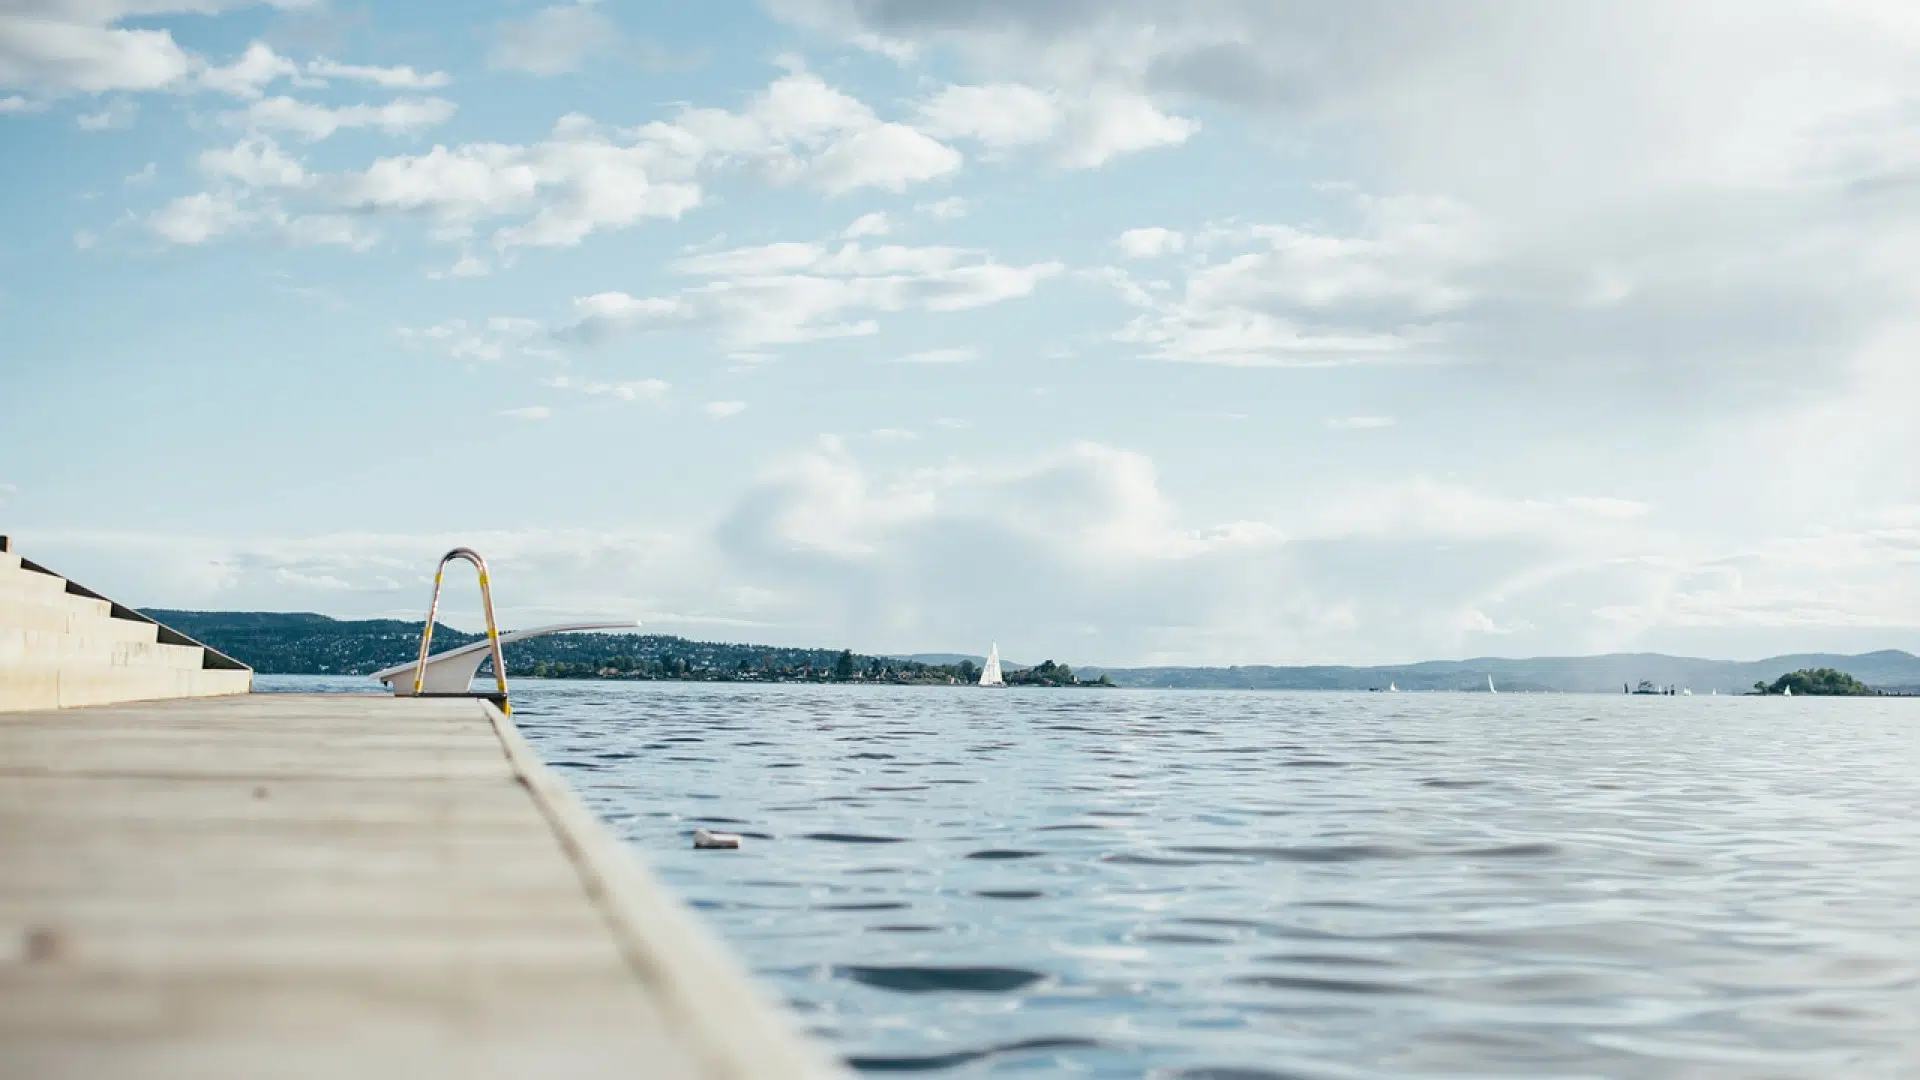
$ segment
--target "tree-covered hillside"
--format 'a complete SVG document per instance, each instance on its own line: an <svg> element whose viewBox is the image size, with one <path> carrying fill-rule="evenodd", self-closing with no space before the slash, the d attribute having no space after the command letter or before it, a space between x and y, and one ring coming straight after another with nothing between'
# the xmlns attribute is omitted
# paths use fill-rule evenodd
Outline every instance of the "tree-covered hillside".
<svg viewBox="0 0 1920 1080"><path fill-rule="evenodd" d="M916 684L970 683L978 679L978 669L971 661L937 664L828 649L810 649L695 641L668 635L587 632L552 635L504 646L509 677L663 679L718 681L793 681ZM153 609L145 614L249 665L260 673L363 675L416 658L423 623L394 620L337 620L316 614L205 612ZM1069 668L1049 661L1032 669L1008 670L1007 682L1046 686L1080 685ZM481 640L479 636L436 624L433 641L436 652ZM482 665L481 673L491 673L491 662Z"/></svg>

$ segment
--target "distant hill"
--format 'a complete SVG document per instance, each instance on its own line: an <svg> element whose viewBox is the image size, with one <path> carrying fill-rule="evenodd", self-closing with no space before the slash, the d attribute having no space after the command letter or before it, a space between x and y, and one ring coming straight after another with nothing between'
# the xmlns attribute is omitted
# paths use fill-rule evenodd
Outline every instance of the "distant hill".
<svg viewBox="0 0 1920 1080"><path fill-rule="evenodd" d="M1080 668L1082 681L1107 676L1118 686L1212 689L1363 691L1395 684L1404 691L1482 691L1490 674L1502 691L1541 690L1615 692L1644 680L1704 692L1740 693L1796 670L1828 668L1844 671L1874 689L1920 691L1920 656L1888 650L1860 655L1794 654L1747 663L1640 653L1584 657L1490 658L1380 666L1291 666ZM693 641L679 636L630 633L567 633L509 645L506 651L510 675L826 681L834 677L842 652L834 649L808 649ZM266 673L364 674L415 658L423 623L397 620L338 620L311 613L205 612L153 609L145 613ZM966 654L924 653L905 657L852 655L854 681L937 683L967 676L963 662L977 666L983 658ZM435 648L451 648L480 638L442 625L435 629ZM1027 667L1007 662L1010 673Z"/></svg>
<svg viewBox="0 0 1920 1080"><path fill-rule="evenodd" d="M987 657L983 654L933 653L915 653L902 655L890 654L888 658L908 662L934 665L957 666L963 663L970 663L977 668L984 664ZM1034 666L1033 664L1021 663L1002 657L1003 670L1024 670Z"/></svg>
<svg viewBox="0 0 1920 1080"><path fill-rule="evenodd" d="M1549 690L1576 692L1618 692L1643 680L1690 689L1695 693L1745 693L1758 681L1772 682L1789 671L1834 667L1877 689L1904 690L1920 689L1920 657L1895 649L1853 656L1830 654L1795 654L1748 662L1720 661L1650 653L1520 659L1490 658L1379 666L1292 666L1082 668L1082 676L1108 675L1117 686L1226 689L1363 691L1395 684L1403 691L1472 691L1484 689L1489 675L1502 691Z"/></svg>
<svg viewBox="0 0 1920 1080"><path fill-rule="evenodd" d="M202 612L149 608L144 614L253 667L256 672L272 674L366 674L416 656L424 621L378 620L343 621L312 613ZM464 633L442 624L436 624L434 639L436 650L450 648L480 640L480 635Z"/></svg>
<svg viewBox="0 0 1920 1080"><path fill-rule="evenodd" d="M985 662L985 654L931 653L900 654L889 655L891 659L928 664L957 665L963 662L969 662L978 666Z"/></svg>
<svg viewBox="0 0 1920 1080"><path fill-rule="evenodd" d="M843 662L843 651L693 641L679 636L629 633L565 633L511 644L504 649L509 676L711 680L716 681L838 681L940 684L963 677L960 667L850 653ZM255 668L260 673L363 675L416 658L424 621L376 620L338 620L311 613L205 612L150 608L144 613ZM433 640L436 652L482 639L437 623ZM488 661L481 673L492 671Z"/></svg>

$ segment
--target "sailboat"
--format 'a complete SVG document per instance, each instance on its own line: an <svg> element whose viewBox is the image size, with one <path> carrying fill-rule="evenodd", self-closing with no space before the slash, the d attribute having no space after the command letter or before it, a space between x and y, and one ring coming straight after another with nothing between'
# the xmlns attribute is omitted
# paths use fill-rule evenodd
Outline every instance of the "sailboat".
<svg viewBox="0 0 1920 1080"><path fill-rule="evenodd" d="M1497 694L1498 692L1494 684L1491 674L1487 675L1488 685L1488 692L1491 694Z"/></svg>
<svg viewBox="0 0 1920 1080"><path fill-rule="evenodd" d="M991 645L989 654L981 671L978 685L985 687L1004 687L1005 683L1003 677L997 643Z"/></svg>
<svg viewBox="0 0 1920 1080"><path fill-rule="evenodd" d="M1792 693L1791 686L1789 685L1783 687L1783 696L1789 697L1793 696Z"/></svg>
<svg viewBox="0 0 1920 1080"><path fill-rule="evenodd" d="M1388 692L1399 692L1396 683L1390 681Z"/></svg>

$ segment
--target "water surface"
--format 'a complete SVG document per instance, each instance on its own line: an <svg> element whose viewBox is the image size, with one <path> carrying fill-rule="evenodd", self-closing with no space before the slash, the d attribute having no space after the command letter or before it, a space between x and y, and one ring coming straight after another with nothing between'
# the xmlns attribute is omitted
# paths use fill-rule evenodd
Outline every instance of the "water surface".
<svg viewBox="0 0 1920 1080"><path fill-rule="evenodd" d="M1393 1077L1916 1077L1920 1066L1920 701L1441 694L1357 695L521 682L515 684L516 717L535 746L813 1027L865 1072L976 1076L1180 1077L1195 1080ZM692 851L688 837L700 825L745 834L742 851Z"/></svg>

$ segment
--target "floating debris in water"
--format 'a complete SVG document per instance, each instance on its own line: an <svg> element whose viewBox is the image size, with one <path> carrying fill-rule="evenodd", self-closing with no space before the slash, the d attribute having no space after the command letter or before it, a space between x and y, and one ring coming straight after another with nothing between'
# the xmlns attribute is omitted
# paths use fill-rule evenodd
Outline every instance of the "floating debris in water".
<svg viewBox="0 0 1920 1080"><path fill-rule="evenodd" d="M697 828L693 835L695 849L737 849L741 847L741 837L737 834L713 832L703 828Z"/></svg>

